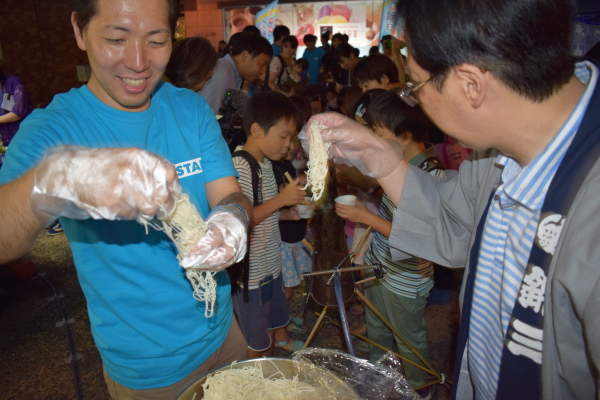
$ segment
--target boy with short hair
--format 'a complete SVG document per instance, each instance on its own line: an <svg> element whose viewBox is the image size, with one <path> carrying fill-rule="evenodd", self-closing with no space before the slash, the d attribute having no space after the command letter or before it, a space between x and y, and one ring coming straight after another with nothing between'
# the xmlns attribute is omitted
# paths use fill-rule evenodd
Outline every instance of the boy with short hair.
<svg viewBox="0 0 600 400"><path fill-rule="evenodd" d="M365 265L379 263L387 267L388 273L384 278L365 285L365 296L409 343L427 360L428 353L424 315L428 295L433 285L433 263L418 257L395 261L391 256L388 238L390 234L395 207L388 194L383 194L379 216L371 212L359 201L356 206L347 206L336 204L336 211L341 217L371 226L375 231L372 241L364 256ZM431 123L420 108L407 106L394 92L385 92L374 97L363 118L378 136L397 142L401 146L404 159L435 176L440 176L443 172L442 162L433 155L433 145L426 143L428 131ZM370 310L366 310L366 320L369 339L390 349L395 340L399 353L414 362L420 364L419 358L398 338L394 338L392 331ZM408 363L403 363L408 382L414 388L425 385L426 374L423 370ZM384 355L385 351L370 344L370 361L375 362ZM417 392L426 399L429 394L429 389L423 389Z"/></svg>
<svg viewBox="0 0 600 400"><path fill-rule="evenodd" d="M308 72L309 74L309 84L319 84L319 72L321 65L323 57L326 52L322 47L316 48L317 37L311 34L304 35L304 42L307 48L305 50L303 54L303 58L307 60L309 64Z"/></svg>
<svg viewBox="0 0 600 400"><path fill-rule="evenodd" d="M244 146L245 156L234 156L234 165L240 175L239 182L243 192L253 203L255 186L260 204L254 204L250 238L247 282L231 282L238 286L233 292L233 303L240 327L248 343L248 358L272 356L275 346L294 351L299 350L303 345L302 341L291 340L286 328L290 321L290 316L283 284L281 250L281 240L278 222L282 220L299 220L295 207L283 208L296 205L303 201L306 192L298 188L297 184L288 184L279 193L273 170L271 160L279 160L286 156L297 133L297 109L288 97L279 92L269 91L256 94L249 100L244 109L243 122L248 138ZM257 162L260 169L259 174L253 175L253 161ZM253 184L253 180L258 178L260 182Z"/></svg>

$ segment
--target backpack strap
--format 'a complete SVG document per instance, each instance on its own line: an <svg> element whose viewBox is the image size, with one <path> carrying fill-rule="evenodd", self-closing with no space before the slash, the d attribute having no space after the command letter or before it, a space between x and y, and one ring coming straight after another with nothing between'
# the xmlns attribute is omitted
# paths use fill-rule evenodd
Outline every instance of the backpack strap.
<svg viewBox="0 0 600 400"><path fill-rule="evenodd" d="M419 166L419 168L426 171L426 172L430 172L436 170L445 170L445 169L444 165L440 159L434 156L431 156L423 161Z"/></svg>
<svg viewBox="0 0 600 400"><path fill-rule="evenodd" d="M232 158L236 157L240 157L246 160L250 166L253 195L253 205L254 207L263 203L262 188L262 170L258 162L251 154L244 150L239 150L232 153ZM250 242L248 239L246 255L242 261L228 268L227 269L231 282L232 294L236 292L239 288L238 281L241 275L242 281L244 286L243 289L244 302L249 302L248 288L249 284L249 250Z"/></svg>

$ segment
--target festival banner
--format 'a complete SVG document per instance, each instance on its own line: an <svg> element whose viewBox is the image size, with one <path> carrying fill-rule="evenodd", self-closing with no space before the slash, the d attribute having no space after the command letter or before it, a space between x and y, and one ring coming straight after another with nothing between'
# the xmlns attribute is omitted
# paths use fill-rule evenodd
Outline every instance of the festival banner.
<svg viewBox="0 0 600 400"><path fill-rule="evenodd" d="M275 0L260 11L256 14L255 19L255 26L257 26L261 33L264 38L268 39L270 43L273 43L273 31L276 25L276 19L278 11L278 0Z"/></svg>

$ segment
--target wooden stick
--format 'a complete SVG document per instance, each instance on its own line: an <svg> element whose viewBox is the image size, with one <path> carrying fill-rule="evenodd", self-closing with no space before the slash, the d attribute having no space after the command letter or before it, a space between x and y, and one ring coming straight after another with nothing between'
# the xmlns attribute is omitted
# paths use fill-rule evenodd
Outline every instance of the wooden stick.
<svg viewBox="0 0 600 400"><path fill-rule="evenodd" d="M314 251L314 249L312 245L305 239L303 239L302 242L309 250L312 254Z"/></svg>
<svg viewBox="0 0 600 400"><path fill-rule="evenodd" d="M287 179L289 183L294 184L295 184L294 180L293 179L290 175L289 172L286 171L284 174Z"/></svg>
<svg viewBox="0 0 600 400"><path fill-rule="evenodd" d="M355 250L355 253L351 261L355 261L353 260L360 254L360 250L364 244L372 228L371 226L368 226L366 230L364 231L363 235L360 240Z"/></svg>

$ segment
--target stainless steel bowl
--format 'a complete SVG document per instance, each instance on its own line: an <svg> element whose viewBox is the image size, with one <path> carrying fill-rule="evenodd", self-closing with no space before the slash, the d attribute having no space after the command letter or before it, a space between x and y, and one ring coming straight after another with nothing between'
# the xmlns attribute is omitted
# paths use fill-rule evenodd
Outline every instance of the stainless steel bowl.
<svg viewBox="0 0 600 400"><path fill-rule="evenodd" d="M287 379L291 379L297 375L297 367L300 363L291 359L283 358L263 358L258 359L247 360L237 363L232 366L226 366L210 372L208 374L192 384L178 397L178 400L201 400L204 395L202 385L206 382L207 376L230 368L242 368L246 366L255 366L258 361L262 369L264 377L270 376L280 371ZM341 388L344 393L339 393L342 397L338 398L351 399L357 398L354 390L337 376L325 369L321 368L319 372L322 376L322 381L330 385ZM320 368L318 367L310 367L313 368Z"/></svg>

